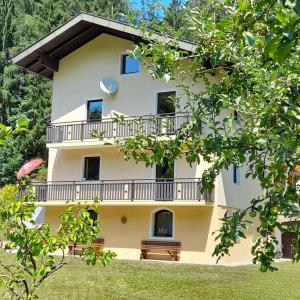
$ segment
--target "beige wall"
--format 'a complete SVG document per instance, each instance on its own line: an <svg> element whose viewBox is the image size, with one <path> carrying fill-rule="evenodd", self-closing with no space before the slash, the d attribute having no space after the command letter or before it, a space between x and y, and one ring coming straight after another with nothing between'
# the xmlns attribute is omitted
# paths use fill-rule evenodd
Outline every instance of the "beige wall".
<svg viewBox="0 0 300 300"><path fill-rule="evenodd" d="M54 74L53 86L52 109L52 122L67 121L77 121L86 119L86 100L91 99L104 99L104 116L111 117L111 112L118 112L127 115L143 115L156 113L156 93L161 91L174 90L180 92L174 81L167 84L164 80L154 80L146 73L143 67L139 74L120 75L120 68L121 54L133 48L133 43L129 41L105 34L103 34L93 40L70 54L66 57L60 60L60 70ZM105 77L112 77L117 81L119 86L118 90L115 94L108 96L100 90L99 81ZM197 89L202 89L204 85L200 83Z"/></svg>
<svg viewBox="0 0 300 300"><path fill-rule="evenodd" d="M240 184L233 183L233 165L227 170L223 170L217 179L216 184L216 191L215 196L217 200L219 205L226 206L234 208L247 208L249 205L251 200L261 194L261 189L258 181L249 178L245 178L246 171L246 167L241 167L240 174Z"/></svg>
<svg viewBox="0 0 300 300"><path fill-rule="evenodd" d="M216 258L211 256L215 245L214 238L211 234L218 229L220 225L219 219L223 216L225 210L217 207L172 207L164 206L162 202L162 205L155 208L151 207L100 207L99 210L99 217L101 225L101 232L100 236L105 240L104 245L105 249L110 249L116 252L119 259L139 259L141 240L150 239L151 217L153 211L159 208L166 208L172 210L174 214L174 240L180 241L182 245L182 249L180 257L180 262L212 264L216 262ZM248 239L235 246L231 251L231 256L225 257L222 262L247 261L251 259L250 251L251 243L251 239L254 233L253 227L246 234ZM46 207L46 221L50 223L56 230L59 226L58 215L65 209L62 207ZM120 221L124 215L127 219L126 225ZM153 255L149 258L161 258L161 256ZM164 259L169 259L169 256L163 256Z"/></svg>
<svg viewBox="0 0 300 300"><path fill-rule="evenodd" d="M132 42L105 34L103 34L76 50L60 61L60 70L54 74L52 105L52 122L67 121L77 121L86 119L86 100L91 99L104 99L104 117L111 117L113 112L117 112L127 115L140 115L156 113L156 102L157 92L171 90L175 90L180 94L175 82L167 83L163 80L154 80L148 75L142 66L140 74L120 75L121 54L134 47ZM101 155L101 179L154 178L155 174L154 169L146 169L142 163L136 165L133 161L125 162L116 147L103 147L95 144L93 148L88 148L68 150L49 148L49 169L48 180L64 181L69 180L82 180L82 159L83 155ZM232 167L229 171L224 170L217 179L216 184L215 199L218 204L231 207L245 207L249 205L249 201L260 192L257 182L244 179L244 169L241 173L241 185L233 184ZM198 166L189 167L183 159L176 162L175 171L175 177L187 178L194 177L200 177L203 171L210 165L202 161ZM117 81L119 86L118 90L114 95L108 96L100 90L99 82L102 78L110 76ZM203 89L204 85L200 82L194 89L199 90ZM210 80L217 81L212 76ZM84 143L78 142L81 147ZM184 104L184 98L181 103Z"/></svg>
<svg viewBox="0 0 300 300"><path fill-rule="evenodd" d="M49 164L48 181L66 181L81 180L83 176L83 164L85 156L100 156L101 163L100 164L100 179L105 180L132 179L151 179L155 178L155 168L146 168L144 162L137 163L133 160L125 161L122 155L117 147L104 147L100 148L80 149L64 150L50 149L49 154ZM175 163L175 177L180 178L194 178L201 177L201 170L200 166L196 166L190 167L184 159L178 159Z"/></svg>
<svg viewBox="0 0 300 300"><path fill-rule="evenodd" d="M49 154L48 181L78 181L83 179L84 156L100 156L100 180L106 180L137 179L155 179L155 167L150 167L146 168L143 162L137 163L133 160L125 161L118 147L100 147L100 148L61 150L49 148ZM216 204L228 207L239 208L245 208L249 205L250 201L260 193L259 182L245 178L245 168L241 168L241 183L237 184L233 183L233 167L228 170L223 170L217 178L215 185L214 199ZM191 168L184 158L175 160L174 178L201 178L203 171L209 167L209 164L202 161L199 165L193 165Z"/></svg>

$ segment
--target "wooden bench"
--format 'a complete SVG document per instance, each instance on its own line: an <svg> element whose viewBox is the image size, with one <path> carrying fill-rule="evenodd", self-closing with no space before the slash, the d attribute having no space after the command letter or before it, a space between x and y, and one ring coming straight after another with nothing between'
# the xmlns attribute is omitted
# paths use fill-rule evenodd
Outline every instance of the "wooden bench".
<svg viewBox="0 0 300 300"><path fill-rule="evenodd" d="M149 251L154 250L158 250L167 251L171 257L173 262L174 261L178 261L178 253L180 252L181 248L181 242L173 241L160 241L145 240L141 241L141 250L140 259L147 259L147 255Z"/></svg>
<svg viewBox="0 0 300 300"><path fill-rule="evenodd" d="M96 254L98 255L103 248L104 243L104 239L100 238L97 238L95 242L91 244L85 244L77 243L75 247L74 248L74 244L70 243L68 246L69 251L69 255L72 254L76 254L76 252L79 252L81 256L83 250L84 250L91 247L95 250Z"/></svg>

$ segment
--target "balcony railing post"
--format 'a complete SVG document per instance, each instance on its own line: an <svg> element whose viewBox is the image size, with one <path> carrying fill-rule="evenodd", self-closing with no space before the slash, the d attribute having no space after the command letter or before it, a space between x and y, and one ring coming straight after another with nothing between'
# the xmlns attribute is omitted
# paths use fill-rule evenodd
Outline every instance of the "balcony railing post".
<svg viewBox="0 0 300 300"><path fill-rule="evenodd" d="M202 196L201 187L201 179L198 179L198 183L196 188L197 188L198 197L198 201L201 201L201 194Z"/></svg>
<svg viewBox="0 0 300 300"><path fill-rule="evenodd" d="M84 125L82 121L81 124L80 133L81 141L83 141L84 137Z"/></svg>
<svg viewBox="0 0 300 300"><path fill-rule="evenodd" d="M77 196L76 191L76 185L74 180L72 184L73 184L72 190L73 188L73 197L72 201L76 201Z"/></svg>
<svg viewBox="0 0 300 300"><path fill-rule="evenodd" d="M133 201L135 196L135 189L134 191L135 187L135 183L134 180L132 180L131 185L131 201Z"/></svg>

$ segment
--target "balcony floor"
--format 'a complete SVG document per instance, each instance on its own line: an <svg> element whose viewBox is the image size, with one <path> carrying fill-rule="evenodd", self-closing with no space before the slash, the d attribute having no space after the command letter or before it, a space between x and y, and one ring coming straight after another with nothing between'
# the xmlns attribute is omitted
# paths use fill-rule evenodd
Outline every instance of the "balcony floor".
<svg viewBox="0 0 300 300"><path fill-rule="evenodd" d="M133 201L129 200L107 200L103 201L99 201L99 206L134 206L132 207L141 206L139 207L146 206L151 206L155 207L164 206L182 207L197 206L214 206L214 202L208 202L204 200L174 200L170 201L146 200L139 201L137 200ZM43 207L56 206L64 206L77 204L82 205L91 205L95 203L94 201L90 200L81 200L71 201L67 202L62 200L53 200L49 201L37 201L35 205Z"/></svg>

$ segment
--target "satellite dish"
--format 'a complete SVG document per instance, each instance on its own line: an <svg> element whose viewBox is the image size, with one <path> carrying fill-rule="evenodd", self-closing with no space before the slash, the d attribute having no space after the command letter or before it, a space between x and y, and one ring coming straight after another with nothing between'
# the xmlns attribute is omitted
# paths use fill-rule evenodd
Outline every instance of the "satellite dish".
<svg viewBox="0 0 300 300"><path fill-rule="evenodd" d="M116 81L112 78L107 77L107 78L102 79L100 82L100 87L102 91L109 95L110 95L116 92L118 88L118 85Z"/></svg>

